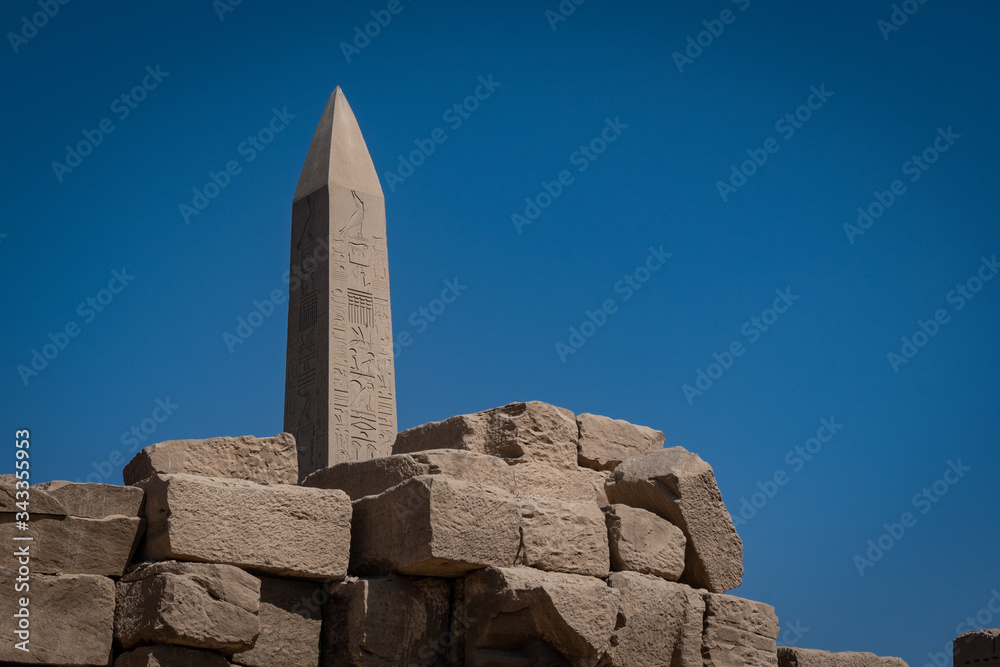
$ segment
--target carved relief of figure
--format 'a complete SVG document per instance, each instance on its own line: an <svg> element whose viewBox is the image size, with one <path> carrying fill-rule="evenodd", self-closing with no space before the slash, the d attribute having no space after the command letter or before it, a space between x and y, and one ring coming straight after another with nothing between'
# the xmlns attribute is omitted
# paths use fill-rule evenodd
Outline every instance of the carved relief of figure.
<svg viewBox="0 0 1000 667"><path fill-rule="evenodd" d="M351 411L360 410L371 412L375 412L372 403L372 399L374 392L374 385L370 382L363 383L355 379L351 381L351 389L352 399L350 405Z"/></svg>
<svg viewBox="0 0 1000 667"><path fill-rule="evenodd" d="M363 226L365 215L365 207L364 203L356 192L351 190L356 209L344 227L340 230L339 234L346 235L348 231L356 230L354 236L357 238L363 238Z"/></svg>

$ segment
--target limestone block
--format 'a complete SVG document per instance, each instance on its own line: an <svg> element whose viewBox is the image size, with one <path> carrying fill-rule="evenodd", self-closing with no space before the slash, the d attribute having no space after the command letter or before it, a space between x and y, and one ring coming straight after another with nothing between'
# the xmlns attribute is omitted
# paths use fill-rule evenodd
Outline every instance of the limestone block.
<svg viewBox="0 0 1000 667"><path fill-rule="evenodd" d="M609 585L621 594L617 624L608 654L610 662L607 667L631 667L639 665L688 666L699 667L702 663L702 628L705 606L700 592L685 585L666 581L657 577L630 572L614 572L608 579Z"/></svg>
<svg viewBox="0 0 1000 667"><path fill-rule="evenodd" d="M102 519L94 519L45 515L31 518L28 532L17 530L13 514L0 514L0 540L5 544L13 544L13 536L31 536L31 569L34 574L91 574L109 576L121 576L137 546L144 527L144 521L136 517L115 516Z"/></svg>
<svg viewBox="0 0 1000 667"><path fill-rule="evenodd" d="M392 575L387 577L350 579L333 587L324 609L323 647L321 667L431 666L443 655L451 643L449 635L450 586L447 580L432 578L415 578Z"/></svg>
<svg viewBox="0 0 1000 667"><path fill-rule="evenodd" d="M721 593L739 586L742 580L742 544L717 486L712 468L698 456L680 447L673 447L624 460L611 474L606 489L609 501L648 510L681 528L687 540L685 569L680 581L695 587Z"/></svg>
<svg viewBox="0 0 1000 667"><path fill-rule="evenodd" d="M610 561L608 535L604 515L594 502L575 502L537 496L528 496L517 499L521 515L521 560L520 564L548 571L603 577L608 576Z"/></svg>
<svg viewBox="0 0 1000 667"><path fill-rule="evenodd" d="M0 629L4 638L0 643L0 664L29 664L75 666L110 665L112 648L115 599L114 582L109 578L96 575L78 574L58 576L31 575L29 592L23 594L28 596L29 630L27 653L17 648L15 644L25 638L16 636L15 615L21 608L21 593L14 592L14 575L12 571L0 569L0 585L3 589L0 600Z"/></svg>
<svg viewBox="0 0 1000 667"><path fill-rule="evenodd" d="M320 634L322 618L321 603L325 596L322 585L312 582L284 579L262 576L260 580L260 632L253 649L235 654L232 658L232 663L252 667L317 667L320 659Z"/></svg>
<svg viewBox="0 0 1000 667"><path fill-rule="evenodd" d="M440 449L388 456L357 462L345 462L311 473L303 482L303 486L343 490L353 500L372 495L377 495L406 480L421 475L445 475L464 481L485 484L512 491L514 487L514 471L504 461L493 456L467 451L451 449Z"/></svg>
<svg viewBox="0 0 1000 667"><path fill-rule="evenodd" d="M778 667L907 667L907 663L900 658L892 657L882 657L866 652L831 652L813 649L806 649L795 647L778 647ZM955 666L960 664L956 659Z"/></svg>
<svg viewBox="0 0 1000 667"><path fill-rule="evenodd" d="M76 483L65 481L52 481L32 487L32 492L38 489L42 490L62 504L69 516L96 519L100 519L112 516L140 517L144 495L141 489L135 487L93 483Z"/></svg>
<svg viewBox="0 0 1000 667"><path fill-rule="evenodd" d="M543 496L565 500L587 502L602 506L608 504L604 486L608 474L583 468L569 469L557 468L544 464L527 461L510 466L514 479L512 491L519 496L532 495Z"/></svg>
<svg viewBox="0 0 1000 667"><path fill-rule="evenodd" d="M353 502L350 570L352 574L386 574L392 572L417 576L454 577L488 565L511 566L518 557L520 515L515 498L501 489L454 479L443 475L416 476L376 496L369 496Z"/></svg>
<svg viewBox="0 0 1000 667"><path fill-rule="evenodd" d="M141 647L123 654L116 659L113 667L227 667L230 663L220 654L208 651L201 651L180 646L162 645L147 647Z"/></svg>
<svg viewBox="0 0 1000 667"><path fill-rule="evenodd" d="M117 584L114 620L115 636L126 651L145 644L172 644L216 651L227 655L251 648L259 633L260 583L256 577L230 565L167 561L139 565L124 575Z"/></svg>
<svg viewBox="0 0 1000 667"><path fill-rule="evenodd" d="M464 613L469 621L465 640L465 666L472 667L511 665L540 665L566 667L591 667L597 665L609 647L618 612L620 593L594 577L540 571L532 568L489 568L466 577L464 592Z"/></svg>
<svg viewBox="0 0 1000 667"><path fill-rule="evenodd" d="M686 545L686 538L678 527L651 512L621 504L615 504L604 508L609 541L612 570L631 571L658 576L673 581L678 580L684 570Z"/></svg>
<svg viewBox="0 0 1000 667"><path fill-rule="evenodd" d="M583 413L576 416L579 433L578 465L596 470L611 470L627 458L641 455L662 449L665 439L662 432L643 426L635 425L625 421L587 413Z"/></svg>
<svg viewBox="0 0 1000 667"><path fill-rule="evenodd" d="M28 508L32 518L43 515L64 516L68 513L61 502L39 487L31 487L27 489L17 488L18 478L12 474L2 474L0 478L0 514L24 512L24 510L17 506L17 502L24 502L25 496L23 492L27 491Z"/></svg>
<svg viewBox="0 0 1000 667"><path fill-rule="evenodd" d="M344 492L287 485L262 485L243 480L200 477L191 475L154 475L138 484L146 491L146 510L147 522L146 557L151 560L173 559L225 563L269 574L318 580L340 578L346 575L350 549L351 503Z"/></svg>
<svg viewBox="0 0 1000 667"><path fill-rule="evenodd" d="M492 455L512 462L533 461L564 469L576 469L577 457L578 430L573 413L561 408L537 401L510 404L475 414L456 416L440 422L432 422L403 431L397 437L393 447L393 454L408 453L441 448L467 450Z"/></svg>
<svg viewBox="0 0 1000 667"><path fill-rule="evenodd" d="M704 622L702 652L705 667L777 667L777 658L776 640L779 630L778 620L771 605L732 596L703 592L706 610Z"/></svg>
<svg viewBox="0 0 1000 667"><path fill-rule="evenodd" d="M298 465L295 439L290 434L282 433L272 437L258 438L251 436L227 437L166 441L149 446L140 451L124 468L123 477L126 485L133 485L155 474L171 474L178 473L212 477L244 479L264 484L296 484L298 480Z"/></svg>

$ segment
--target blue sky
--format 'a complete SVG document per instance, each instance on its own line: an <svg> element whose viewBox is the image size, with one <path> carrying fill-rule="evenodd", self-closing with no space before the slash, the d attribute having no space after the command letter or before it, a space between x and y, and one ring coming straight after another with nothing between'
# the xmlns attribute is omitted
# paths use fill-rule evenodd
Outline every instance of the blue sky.
<svg viewBox="0 0 1000 667"><path fill-rule="evenodd" d="M263 303L285 288L292 193L316 123L334 85L342 86L357 116L386 192L394 334L411 336L396 360L400 428L531 398L653 426L711 463L745 544L746 583L734 593L775 604L788 642L834 650L872 650L923 666L947 646L967 616L1000 627L1000 541L992 524L998 508L997 328L1000 304L997 162L997 6L973 2L890 3L638 2L624 5L590 0L556 20L559 3L311 2L155 3L98 8L71 1L35 31L24 26L41 8L19 0L0 9L4 46L5 197L1 236L3 431L31 428L35 481L88 478L117 483L132 448L167 439L281 431L286 306ZM225 344L256 303L258 325L241 344ZM463 288L442 313L434 302L449 281ZM386 22L348 49L367 22ZM186 220L180 206L205 206Z"/></svg>

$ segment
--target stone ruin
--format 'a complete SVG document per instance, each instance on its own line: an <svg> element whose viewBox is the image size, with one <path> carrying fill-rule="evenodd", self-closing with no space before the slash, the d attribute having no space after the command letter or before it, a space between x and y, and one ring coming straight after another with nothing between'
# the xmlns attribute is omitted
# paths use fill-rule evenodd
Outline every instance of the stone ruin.
<svg viewBox="0 0 1000 667"><path fill-rule="evenodd" d="M31 486L30 653L13 647L20 601L10 594L18 573L10 558L0 561L2 637L0 664L141 667L389 667L632 667L904 667L900 658L777 647L778 620L771 605L725 594L742 581L742 546L708 463L681 447L664 447L664 433L622 421L529 401L427 424L399 433L390 455L321 468L299 482L296 443L289 433L261 439L249 436L161 442L143 449L124 469L125 486L53 482ZM0 536L9 545L15 533L14 476L4 476L0 485ZM995 634L983 644L997 661Z"/></svg>
<svg viewBox="0 0 1000 667"><path fill-rule="evenodd" d="M725 594L743 581L742 546L708 463L681 447L664 448L663 432L538 402L519 403L397 432L384 195L361 131L341 89L330 96L313 138L293 197L284 432L268 439L248 436L162 442L143 449L123 470L125 487L56 481L32 486L27 510L15 475L0 476L0 539L15 547L15 557L0 559L0 664L135 667L656 667L906 667L899 658L776 647L779 619L767 604ZM30 529L18 524L28 510Z"/></svg>

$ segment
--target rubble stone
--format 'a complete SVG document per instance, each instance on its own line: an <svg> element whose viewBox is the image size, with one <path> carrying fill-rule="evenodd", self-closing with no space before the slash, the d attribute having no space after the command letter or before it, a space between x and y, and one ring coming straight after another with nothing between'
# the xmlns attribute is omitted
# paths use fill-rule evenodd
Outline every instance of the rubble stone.
<svg viewBox="0 0 1000 667"><path fill-rule="evenodd" d="M400 433L393 446L393 453L397 454L444 448L466 450L492 455L512 462L533 461L565 469L575 469L577 464L578 430L573 412L537 401L516 403L469 415L462 415L412 428Z"/></svg>
<svg viewBox="0 0 1000 667"><path fill-rule="evenodd" d="M233 437L164 441L144 448L124 467L123 476L126 485L133 485L155 474L171 474L178 473L211 477L243 479L264 484L296 484L298 480L298 463L295 440L291 434L281 433L272 437L258 438L248 435Z"/></svg>
<svg viewBox="0 0 1000 667"><path fill-rule="evenodd" d="M595 667L609 647L618 612L620 593L597 578L563 573L544 572L530 568L489 568L468 576L465 581L463 613L467 616L468 629L465 639L465 666L470 667L513 665L550 665L570 667Z"/></svg>
<svg viewBox="0 0 1000 667"><path fill-rule="evenodd" d="M340 491L284 485L266 486L243 480L213 478L177 474L154 476L139 483L146 492L147 537L145 556L151 560L172 559L224 563L279 576L320 580L342 578L346 575L350 550L351 506L346 494Z"/></svg>
<svg viewBox="0 0 1000 667"><path fill-rule="evenodd" d="M510 566L516 561L519 542L519 510L514 497L498 488L453 479L442 475L414 477L380 494L355 501L351 543L351 573L373 575L393 572L416 576L460 576L469 571L491 565Z"/></svg>
<svg viewBox="0 0 1000 667"><path fill-rule="evenodd" d="M608 579L609 586L621 593L617 624L608 654L610 663L607 667L630 667L636 665L661 665L700 666L702 662L702 627L705 608L704 600L699 592L685 585L665 581L657 577L631 572L614 572Z"/></svg>
<svg viewBox="0 0 1000 667"><path fill-rule="evenodd" d="M717 486L712 468L699 457L681 447L672 447L640 456L626 459L613 472L606 487L609 501L648 510L680 527L687 540L685 570L680 581L718 594L739 586L742 581L742 544Z"/></svg>
<svg viewBox="0 0 1000 667"><path fill-rule="evenodd" d="M609 542L612 569L620 571L632 571L656 576L675 581L682 575L685 563L686 538L678 527L651 512L621 504L615 504L604 508Z"/></svg>
<svg viewBox="0 0 1000 667"><path fill-rule="evenodd" d="M117 585L114 617L116 638L126 650L145 644L172 644L217 651L226 655L251 648L259 633L260 583L257 578L235 567L228 565L168 561L140 565L124 575Z"/></svg>
<svg viewBox="0 0 1000 667"><path fill-rule="evenodd" d="M648 427L635 425L625 421L587 413L583 413L576 416L579 434L578 464L583 467L599 470L611 470L627 458L641 455L662 449L665 439L664 433Z"/></svg>
<svg viewBox="0 0 1000 667"><path fill-rule="evenodd" d="M323 661L319 667L394 667L400 665L433 665L435 659L444 654L451 643L449 632L450 586L446 580L431 578L415 578L392 575L387 577L351 579L335 586L324 609L324 625L322 637Z"/></svg>

